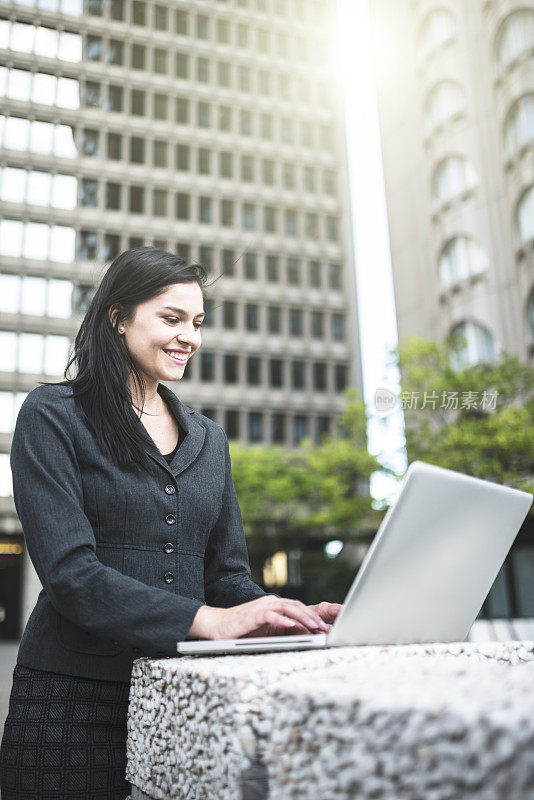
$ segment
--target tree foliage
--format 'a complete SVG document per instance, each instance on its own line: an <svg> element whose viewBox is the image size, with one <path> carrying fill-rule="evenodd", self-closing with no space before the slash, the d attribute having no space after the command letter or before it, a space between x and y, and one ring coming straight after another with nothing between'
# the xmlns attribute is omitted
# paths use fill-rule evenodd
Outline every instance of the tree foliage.
<svg viewBox="0 0 534 800"><path fill-rule="evenodd" d="M460 369L451 366L461 344L449 337L442 344L413 337L392 351L400 368L405 421L406 447L409 461L418 459L528 491L534 491L534 368L502 350L494 363L480 363ZM458 392L458 408L447 408L446 397ZM438 395L435 407L428 403L422 408L426 393L427 401L430 395ZM418 407L409 409L411 393L417 393ZM483 404L482 397L495 397L495 403ZM475 405L470 404L469 399L477 398Z"/></svg>

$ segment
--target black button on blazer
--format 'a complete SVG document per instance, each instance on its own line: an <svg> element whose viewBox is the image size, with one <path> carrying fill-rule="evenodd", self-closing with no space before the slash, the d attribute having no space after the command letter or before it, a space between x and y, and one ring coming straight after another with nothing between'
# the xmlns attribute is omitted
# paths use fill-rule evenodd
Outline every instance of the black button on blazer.
<svg viewBox="0 0 534 800"><path fill-rule="evenodd" d="M84 419L69 385L41 385L29 393L21 407L14 432L11 452L14 498L29 553L43 587L22 636L17 662L33 668L86 677L130 681L132 661L141 654L152 657L176 656L176 642L186 638L198 608L205 604L227 608L262 596L266 593L252 581L241 515L232 477L228 440L221 426L185 405L164 383L157 388L186 434L169 465L155 445L146 449L159 468L157 477L120 469L105 455Z"/></svg>

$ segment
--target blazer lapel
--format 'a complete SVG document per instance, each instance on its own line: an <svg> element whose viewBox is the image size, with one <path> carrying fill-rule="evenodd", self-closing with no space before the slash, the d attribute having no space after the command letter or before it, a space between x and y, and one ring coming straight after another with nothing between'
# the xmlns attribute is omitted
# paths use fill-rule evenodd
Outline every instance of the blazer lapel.
<svg viewBox="0 0 534 800"><path fill-rule="evenodd" d="M205 428L193 418L194 410L183 404L175 394L164 384L159 383L157 390L169 407L171 411L184 431L184 437L170 464L165 460L155 444L151 447L145 448L146 452L159 464L176 476L187 468L198 456L202 448L205 437Z"/></svg>

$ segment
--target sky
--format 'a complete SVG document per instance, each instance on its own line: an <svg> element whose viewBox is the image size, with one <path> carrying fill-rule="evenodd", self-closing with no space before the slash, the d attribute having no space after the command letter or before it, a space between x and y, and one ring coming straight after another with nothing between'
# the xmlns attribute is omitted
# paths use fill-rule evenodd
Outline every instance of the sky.
<svg viewBox="0 0 534 800"><path fill-rule="evenodd" d="M400 390L398 369L389 362L389 350L398 343L391 269L391 263L375 84L374 79L368 0L338 0L338 18L341 47L338 57L341 62L346 108L347 143L352 209L364 391L364 395L368 416L368 450L385 466L389 466L397 473L403 473L407 465L404 443L404 426L402 412L398 406L388 413L378 414L374 402L376 389L387 388L397 395ZM391 503L398 493L398 484L379 472L371 476L371 492L376 508Z"/></svg>

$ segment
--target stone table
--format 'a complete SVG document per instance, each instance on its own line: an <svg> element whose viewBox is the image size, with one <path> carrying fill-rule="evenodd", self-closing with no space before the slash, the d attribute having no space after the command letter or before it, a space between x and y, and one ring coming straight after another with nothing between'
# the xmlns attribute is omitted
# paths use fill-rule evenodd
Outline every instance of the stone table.
<svg viewBox="0 0 534 800"><path fill-rule="evenodd" d="M517 642L350 647L251 655L138 659L133 666L128 726L128 760L126 778L132 785L132 800L368 800L534 800L534 642Z"/></svg>

